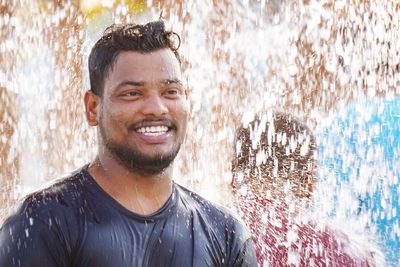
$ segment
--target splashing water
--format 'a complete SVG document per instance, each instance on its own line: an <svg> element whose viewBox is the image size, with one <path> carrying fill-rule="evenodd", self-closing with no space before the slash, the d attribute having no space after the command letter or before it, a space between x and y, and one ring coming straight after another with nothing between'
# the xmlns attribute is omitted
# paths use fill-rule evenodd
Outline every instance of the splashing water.
<svg viewBox="0 0 400 267"><path fill-rule="evenodd" d="M388 218L393 225L384 237L398 246L399 212L389 187L399 190L397 166L397 146L389 159L382 145L370 146L380 126L362 126L359 121L368 116L376 104L364 99L375 98L395 99L399 94L399 4L392 1L311 1L246 0L228 1L176 1L166 4L161 1L133 1L129 4L119 1L2 1L0 10L1 41L0 48L0 174L1 192L0 207L2 211L23 194L64 173L80 166L94 158L96 145L94 130L87 127L84 117L82 95L88 85L86 62L90 47L106 25L115 22L135 21L140 22L157 19L162 9L168 26L181 35L184 73L188 83L192 105L192 116L186 141L179 156L175 174L178 181L216 201L228 204L230 198L224 193L232 175L230 169L233 152L234 131L237 127L250 121L258 111L272 109L285 110L303 118L321 134L329 130L329 135L319 134L319 141L321 145L320 178L315 190L316 214L321 217L336 214L347 222L363 220L365 227L379 227L379 217ZM334 122L339 111L348 112L347 105L358 101L364 101L352 118L338 126L326 125L327 118ZM355 192L362 196L371 195L366 211L361 217L357 215L359 204ZM329 188L335 188L336 195L323 195L324 180ZM356 147L350 149L346 138L358 140ZM400 134L394 130L388 138L396 141ZM340 182L340 171L346 174L345 182ZM382 120L377 123L390 124L393 121ZM398 123L397 115L390 118ZM379 214L373 215L377 210L380 205Z"/></svg>

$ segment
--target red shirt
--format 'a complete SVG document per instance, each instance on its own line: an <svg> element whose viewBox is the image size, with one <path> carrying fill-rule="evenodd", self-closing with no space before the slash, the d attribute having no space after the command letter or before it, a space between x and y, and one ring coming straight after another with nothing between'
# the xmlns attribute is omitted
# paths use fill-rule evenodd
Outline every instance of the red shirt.
<svg viewBox="0 0 400 267"><path fill-rule="evenodd" d="M314 222L309 218L301 218L294 208L276 198L272 200L253 196L240 197L239 208L241 215L251 230L256 248L257 258L260 266L338 266L342 267L353 266L374 266L373 255L363 247L355 242L350 241L349 237L341 231L327 226L321 226Z"/></svg>

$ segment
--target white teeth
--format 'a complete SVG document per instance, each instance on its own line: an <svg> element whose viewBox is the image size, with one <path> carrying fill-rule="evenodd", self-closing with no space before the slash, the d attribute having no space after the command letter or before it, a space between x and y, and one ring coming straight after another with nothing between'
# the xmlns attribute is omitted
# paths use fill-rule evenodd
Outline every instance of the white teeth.
<svg viewBox="0 0 400 267"><path fill-rule="evenodd" d="M137 128L137 132L150 136L158 136L163 134L168 131L168 127L166 126L151 126L149 127L142 127L138 129Z"/></svg>
<svg viewBox="0 0 400 267"><path fill-rule="evenodd" d="M153 133L151 132L148 132L144 133L145 135L150 136L158 136L164 134L164 132L155 132Z"/></svg>

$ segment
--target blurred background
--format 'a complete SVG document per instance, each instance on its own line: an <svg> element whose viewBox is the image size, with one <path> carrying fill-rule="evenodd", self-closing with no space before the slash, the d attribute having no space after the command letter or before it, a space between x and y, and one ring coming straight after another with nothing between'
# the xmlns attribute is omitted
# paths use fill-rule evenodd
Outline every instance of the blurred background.
<svg viewBox="0 0 400 267"><path fill-rule="evenodd" d="M371 171L352 173L358 183L342 183L341 177L349 175L344 166L353 166L362 171L365 164L374 170L391 169L389 190L399 191L397 169L387 162L394 161L400 150L391 143L385 143L394 150L389 160L383 150L375 149L371 153L382 160L365 161L364 156L354 156L355 149L344 145L349 135L337 129L347 129L353 140L370 140L376 132L358 126L364 122L368 122L377 106L368 99L394 100L400 94L400 43L399 18L400 2L373 0L230 0L186 0L147 1L109 0L35 0L1 0L0 5L0 207L1 214L23 195L93 159L96 152L95 130L88 127L85 122L82 95L88 88L87 58L92 45L110 23L134 22L142 23L159 18L161 11L168 28L181 35L184 75L191 94L192 112L187 138L179 156L175 172L176 180L212 200L225 204L228 200L224 192L231 179L231 164L235 129L251 120L255 113L264 110L283 110L302 118L315 130L322 148L320 158L321 169L319 182L315 189L315 210L319 217L334 214L346 214L359 211L358 201L369 192L372 197L375 191L386 189L370 182ZM398 199L390 198L376 217L388 215L397 228L392 237L399 238ZM348 123L332 127L353 103L361 103L354 120L342 119ZM390 118L379 123L387 125L397 125L398 116L389 111ZM351 193L340 201L343 205L338 213L336 202L343 190ZM383 142L399 139L396 131L389 140L382 132ZM323 191L324 187L338 189ZM334 155L341 155L339 162ZM371 143L363 142L363 148Z"/></svg>

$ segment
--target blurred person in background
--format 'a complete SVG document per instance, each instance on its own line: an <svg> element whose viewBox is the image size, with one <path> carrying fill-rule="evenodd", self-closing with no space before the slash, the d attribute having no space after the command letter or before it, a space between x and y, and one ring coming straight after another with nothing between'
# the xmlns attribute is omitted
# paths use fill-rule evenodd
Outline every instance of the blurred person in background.
<svg viewBox="0 0 400 267"><path fill-rule="evenodd" d="M353 240L341 230L327 223L317 222L312 219L308 210L311 200L316 179L317 164L317 150L316 141L313 133L303 122L289 114L280 112L260 113L247 127L243 127L238 130L236 136L235 156L232 164L233 178L232 182L238 210L251 229L256 247L257 258L261 266L379 266L384 262L378 250L372 249Z"/></svg>

